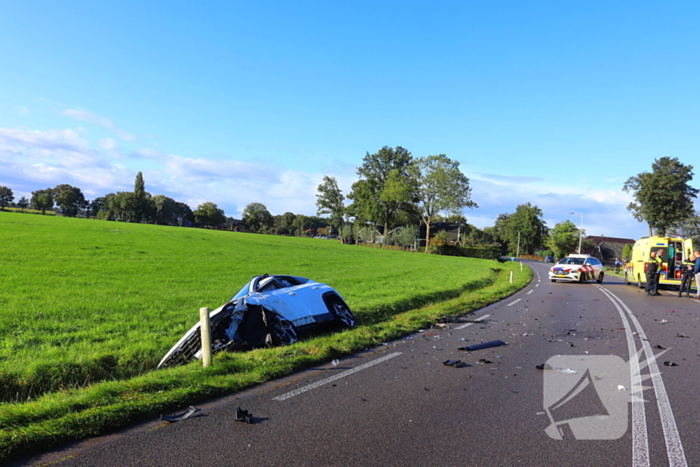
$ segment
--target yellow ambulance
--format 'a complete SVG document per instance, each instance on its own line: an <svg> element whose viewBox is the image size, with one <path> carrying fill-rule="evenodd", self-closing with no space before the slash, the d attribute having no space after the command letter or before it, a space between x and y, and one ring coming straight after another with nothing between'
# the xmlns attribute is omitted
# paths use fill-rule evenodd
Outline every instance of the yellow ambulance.
<svg viewBox="0 0 700 467"><path fill-rule="evenodd" d="M693 252L692 240L675 237L643 237L634 243L630 259L625 268L625 284L635 284L641 288L646 282L645 270L650 258L651 252L661 252L662 265L660 271L659 284L672 285L680 288L682 275L681 268L682 262L688 259Z"/></svg>

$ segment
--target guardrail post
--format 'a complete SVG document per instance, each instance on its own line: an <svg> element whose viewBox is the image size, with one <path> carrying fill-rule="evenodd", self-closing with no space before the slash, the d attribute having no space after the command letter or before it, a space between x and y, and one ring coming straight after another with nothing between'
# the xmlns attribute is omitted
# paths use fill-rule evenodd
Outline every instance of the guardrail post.
<svg viewBox="0 0 700 467"><path fill-rule="evenodd" d="M510 282L512 285L513 281L513 272L511 269L510 274Z"/></svg>
<svg viewBox="0 0 700 467"><path fill-rule="evenodd" d="M200 307L200 312L202 356L203 367L209 367L212 363L211 336L210 315L210 311L208 307Z"/></svg>

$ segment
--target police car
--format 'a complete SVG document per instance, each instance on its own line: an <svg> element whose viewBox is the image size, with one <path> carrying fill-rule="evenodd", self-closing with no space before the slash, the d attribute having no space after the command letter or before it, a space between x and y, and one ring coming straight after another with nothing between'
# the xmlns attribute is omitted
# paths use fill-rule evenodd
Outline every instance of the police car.
<svg viewBox="0 0 700 467"><path fill-rule="evenodd" d="M581 254L572 254L560 260L560 261L550 268L549 279L553 282L559 281L578 282L582 282L594 280L598 283L602 283L604 276L604 267L598 259L589 255Z"/></svg>

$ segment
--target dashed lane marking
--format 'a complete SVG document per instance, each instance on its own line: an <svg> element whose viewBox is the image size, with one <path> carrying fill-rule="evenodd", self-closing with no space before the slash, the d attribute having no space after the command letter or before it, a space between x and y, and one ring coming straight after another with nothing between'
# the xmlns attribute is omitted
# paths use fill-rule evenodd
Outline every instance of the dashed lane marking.
<svg viewBox="0 0 700 467"><path fill-rule="evenodd" d="M465 328L475 323L465 323L455 328L455 329L460 330ZM492 315L485 315L481 317L474 320L475 321L481 321L491 316Z"/></svg>
<svg viewBox="0 0 700 467"><path fill-rule="evenodd" d="M274 397L273 400L282 401L301 394L308 391L337 380L383 362L398 356L402 354L402 352L395 352L385 356L333 376L302 387L277 397Z"/></svg>

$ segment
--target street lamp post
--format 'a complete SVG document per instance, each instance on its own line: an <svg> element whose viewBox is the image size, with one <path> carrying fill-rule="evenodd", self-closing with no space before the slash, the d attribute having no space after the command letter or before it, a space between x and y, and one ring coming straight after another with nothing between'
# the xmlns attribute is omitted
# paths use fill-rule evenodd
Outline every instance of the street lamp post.
<svg viewBox="0 0 700 467"><path fill-rule="evenodd" d="M581 254L582 242L582 235L583 219L583 215L580 213L573 212L569 212L569 214L573 214L575 215L577 214L581 216L581 222L579 228L579 239L578 254Z"/></svg>

